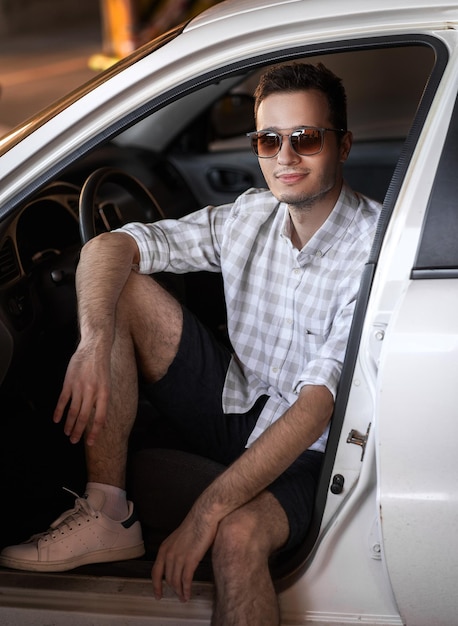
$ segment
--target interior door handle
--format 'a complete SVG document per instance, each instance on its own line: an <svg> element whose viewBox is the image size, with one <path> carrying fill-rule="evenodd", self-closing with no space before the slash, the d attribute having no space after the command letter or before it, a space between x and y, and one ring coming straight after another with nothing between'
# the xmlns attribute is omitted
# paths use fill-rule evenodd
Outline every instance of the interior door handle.
<svg viewBox="0 0 458 626"><path fill-rule="evenodd" d="M207 178L209 183L213 190L220 192L240 193L255 185L252 173L232 168L210 168L207 173Z"/></svg>

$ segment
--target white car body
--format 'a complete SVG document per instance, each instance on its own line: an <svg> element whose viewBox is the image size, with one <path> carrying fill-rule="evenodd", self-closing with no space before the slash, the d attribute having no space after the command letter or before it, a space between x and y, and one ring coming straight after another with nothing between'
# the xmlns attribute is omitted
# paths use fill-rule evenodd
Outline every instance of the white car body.
<svg viewBox="0 0 458 626"><path fill-rule="evenodd" d="M346 404L331 474L345 477L342 493L328 493L318 535L307 558L278 582L282 624L292 626L307 624L362 624L384 626L452 626L458 623L458 479L458 379L458 268L445 271L440 275L413 273L431 196L453 115L458 91L458 4L452 0L354 0L345 3L340 0L228 0L192 20L176 38L117 73L107 74L96 86L36 126L31 123L0 140L0 219L48 179L94 138L125 124L125 118L153 99L168 97L200 75L207 75L251 57L268 56L272 51L314 48L355 45L370 38L427 37L441 43L448 56L399 188L387 227L382 229L376 258L365 279L372 287L360 319L361 333L348 386ZM169 591L160 603L152 597L150 581L142 579L29 573L0 570L0 623L10 626L65 625L209 625L212 607L212 584L195 581L192 601L182 605ZM362 446L347 442L351 430L363 435Z"/></svg>

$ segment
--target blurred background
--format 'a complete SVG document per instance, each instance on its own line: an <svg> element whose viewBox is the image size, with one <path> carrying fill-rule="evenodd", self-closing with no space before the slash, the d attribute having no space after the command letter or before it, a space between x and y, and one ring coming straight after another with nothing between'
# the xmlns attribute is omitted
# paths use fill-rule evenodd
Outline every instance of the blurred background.
<svg viewBox="0 0 458 626"><path fill-rule="evenodd" d="M0 137L55 100L87 81L94 75L127 55L139 46L176 25L192 17L221 0L76 0L0 0Z"/></svg>

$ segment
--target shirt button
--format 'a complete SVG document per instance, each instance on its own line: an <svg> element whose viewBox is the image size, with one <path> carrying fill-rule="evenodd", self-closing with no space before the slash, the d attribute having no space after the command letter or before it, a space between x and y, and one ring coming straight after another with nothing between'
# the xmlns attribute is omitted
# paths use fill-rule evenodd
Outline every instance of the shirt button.
<svg viewBox="0 0 458 626"><path fill-rule="evenodd" d="M277 373L279 370L279 368L277 367L273 367L272 370L273 373Z"/></svg>
<svg viewBox="0 0 458 626"><path fill-rule="evenodd" d="M293 320L290 318L288 318L287 317L286 322L288 325L292 325L293 324Z"/></svg>
<svg viewBox="0 0 458 626"><path fill-rule="evenodd" d="M316 257L320 257L319 258L323 256L323 254L321 250L317 250L315 254L316 254Z"/></svg>
<svg viewBox="0 0 458 626"><path fill-rule="evenodd" d="M297 275L301 273L301 272L300 268L295 268L293 271L295 275Z"/></svg>

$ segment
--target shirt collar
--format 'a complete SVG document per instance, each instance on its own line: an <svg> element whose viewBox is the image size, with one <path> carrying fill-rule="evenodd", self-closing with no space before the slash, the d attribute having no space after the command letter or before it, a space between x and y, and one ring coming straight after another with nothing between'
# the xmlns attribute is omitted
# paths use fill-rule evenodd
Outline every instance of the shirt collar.
<svg viewBox="0 0 458 626"><path fill-rule="evenodd" d="M325 255L339 239L341 239L354 220L359 202L358 198L354 191L345 183L343 183L341 192L337 201L332 211L327 219L321 227L298 253L298 261L309 261L311 257L321 257ZM280 203L283 208L283 218L281 230L281 236L289 241L291 245L292 225L287 205L284 203Z"/></svg>

